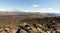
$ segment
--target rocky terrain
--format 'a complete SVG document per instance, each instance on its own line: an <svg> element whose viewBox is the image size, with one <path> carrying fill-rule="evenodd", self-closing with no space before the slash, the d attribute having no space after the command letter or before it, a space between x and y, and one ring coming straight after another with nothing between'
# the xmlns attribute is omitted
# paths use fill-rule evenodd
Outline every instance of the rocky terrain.
<svg viewBox="0 0 60 33"><path fill-rule="evenodd" d="M41 18L37 17L39 18L34 17L36 18L30 17L26 18L26 16L24 17L13 15L15 16L10 15L10 16L5 15L7 16L2 16L1 14L0 19L0 33L60 33L60 17L47 17ZM34 14L34 16L35 16L35 15Z"/></svg>
<svg viewBox="0 0 60 33"><path fill-rule="evenodd" d="M24 13L20 14L19 12L19 15L0 15L0 33L60 33L60 16L56 17L52 17L47 14L43 13L45 14L41 14L37 13L38 14L34 13L30 13L26 14L28 13ZM46 18L46 16L47 16L47 17Z"/></svg>

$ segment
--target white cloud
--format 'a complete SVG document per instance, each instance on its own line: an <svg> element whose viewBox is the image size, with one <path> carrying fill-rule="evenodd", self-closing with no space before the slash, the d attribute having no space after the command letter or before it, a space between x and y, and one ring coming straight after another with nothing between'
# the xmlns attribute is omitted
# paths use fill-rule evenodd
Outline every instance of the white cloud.
<svg viewBox="0 0 60 33"><path fill-rule="evenodd" d="M1 9L0 7L0 11L6 12L4 11L11 12L34 12L32 10L28 10L22 9Z"/></svg>
<svg viewBox="0 0 60 33"><path fill-rule="evenodd" d="M33 4L32 7L35 8L40 6L41 5Z"/></svg>
<svg viewBox="0 0 60 33"><path fill-rule="evenodd" d="M42 10L41 8L39 12L44 13L60 13L60 11L58 11L52 8L42 8Z"/></svg>
<svg viewBox="0 0 60 33"><path fill-rule="evenodd" d="M0 9L0 11L9 11L9 9Z"/></svg>
<svg viewBox="0 0 60 33"><path fill-rule="evenodd" d="M11 12L35 12L31 10L19 9L0 9L0 11L6 12L4 11Z"/></svg>
<svg viewBox="0 0 60 33"><path fill-rule="evenodd" d="M39 12L44 13L48 12L47 11L47 9L45 8L43 8L39 10Z"/></svg>
<svg viewBox="0 0 60 33"><path fill-rule="evenodd" d="M49 11L55 10L52 8L48 8Z"/></svg>
<svg viewBox="0 0 60 33"><path fill-rule="evenodd" d="M36 9L35 11L31 10L27 10L21 9L0 9L0 11L4 11L13 12L36 12L47 13L60 13L60 11L55 10L57 9L49 8L43 8L38 11Z"/></svg>
<svg viewBox="0 0 60 33"><path fill-rule="evenodd" d="M42 11L46 11L48 9L44 8L42 9L40 10Z"/></svg>

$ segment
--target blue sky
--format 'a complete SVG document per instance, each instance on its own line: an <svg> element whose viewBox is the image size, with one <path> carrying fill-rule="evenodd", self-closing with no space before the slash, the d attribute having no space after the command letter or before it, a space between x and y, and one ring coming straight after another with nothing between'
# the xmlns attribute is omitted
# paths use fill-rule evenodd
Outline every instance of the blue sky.
<svg viewBox="0 0 60 33"><path fill-rule="evenodd" d="M23 12L28 11L29 13L29 11L33 12L31 11L36 12L56 12L54 13L58 12L56 13L60 12L60 0L0 0L0 9L4 10L5 9L20 9L25 11Z"/></svg>

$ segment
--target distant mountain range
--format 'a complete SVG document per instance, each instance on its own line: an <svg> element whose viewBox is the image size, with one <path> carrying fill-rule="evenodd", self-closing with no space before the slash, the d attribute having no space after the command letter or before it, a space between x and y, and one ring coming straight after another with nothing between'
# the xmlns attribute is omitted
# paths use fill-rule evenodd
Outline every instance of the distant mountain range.
<svg viewBox="0 0 60 33"><path fill-rule="evenodd" d="M24 15L35 14L41 16L43 16L48 17L46 16L50 17L48 16L52 17L56 16L60 16L60 13L46 13L34 12L8 12L4 11L6 12L0 11L0 15Z"/></svg>

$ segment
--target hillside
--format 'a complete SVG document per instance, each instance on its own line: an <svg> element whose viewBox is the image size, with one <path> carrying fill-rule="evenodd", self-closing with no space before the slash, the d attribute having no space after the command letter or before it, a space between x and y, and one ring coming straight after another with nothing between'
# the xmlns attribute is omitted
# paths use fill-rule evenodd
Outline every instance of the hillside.
<svg viewBox="0 0 60 33"><path fill-rule="evenodd" d="M2 30L0 30L2 32L4 31L4 29L7 30L7 32L13 33L13 31L16 31L14 33L17 33L20 32L21 33L21 32L26 32L26 33L30 31L30 33L32 33L32 32L35 33L35 32L47 33L48 32L48 33L51 33L51 32L54 33L55 32L56 33L56 32L59 33L60 32L60 17L45 17L45 16L37 15L37 14L28 14L28 15L0 15L0 29L2 29ZM11 32L10 31L12 29L13 31L11 31ZM20 31L20 28L22 31ZM32 31L30 31L30 28ZM25 26L27 26L25 27ZM47 16L47 15L46 15ZM28 28L29 28L29 29ZM6 32L6 31L5 31ZM53 31L53 32L52 31Z"/></svg>

